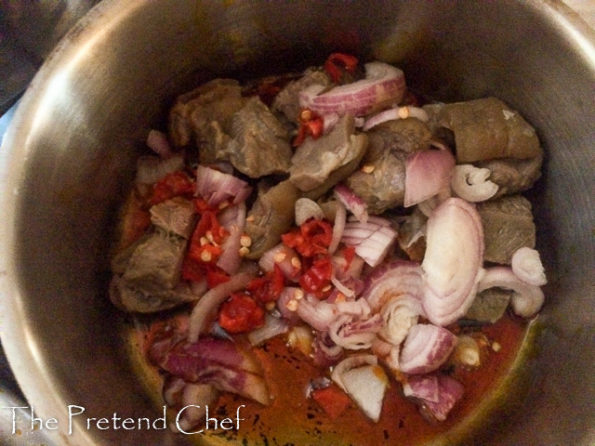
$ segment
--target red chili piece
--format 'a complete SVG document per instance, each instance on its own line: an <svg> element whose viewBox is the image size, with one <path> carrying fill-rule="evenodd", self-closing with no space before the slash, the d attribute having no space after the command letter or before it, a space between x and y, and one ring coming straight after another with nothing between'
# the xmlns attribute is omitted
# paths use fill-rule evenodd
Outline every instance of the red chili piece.
<svg viewBox="0 0 595 446"><path fill-rule="evenodd" d="M330 284L333 266L329 255L320 257L313 261L312 265L308 268L300 278L299 281L300 286L307 292L311 293L320 298L324 297L329 294L331 289Z"/></svg>
<svg viewBox="0 0 595 446"><path fill-rule="evenodd" d="M303 143L307 136L311 136L312 138L316 139L322 135L324 128L324 123L323 118L314 112L308 109L303 109L299 116L299 125L298 133L291 143L295 148Z"/></svg>
<svg viewBox="0 0 595 446"><path fill-rule="evenodd" d="M293 230L281 236L283 243L287 246L296 249L303 257L312 257L318 254L326 254L332 239L332 228L330 224L322 220L310 219L302 224L299 228Z"/></svg>
<svg viewBox="0 0 595 446"><path fill-rule="evenodd" d="M331 420L338 418L350 405L350 398L341 390L335 386L333 385L326 388L313 390L311 396L327 414Z"/></svg>
<svg viewBox="0 0 595 446"><path fill-rule="evenodd" d="M151 205L157 204L176 196L185 195L192 195L194 192L196 187L194 181L192 181L184 171L176 171L170 173L153 185L152 195L149 201Z"/></svg>
<svg viewBox="0 0 595 446"><path fill-rule="evenodd" d="M231 295L230 299L223 303L219 315L219 323L221 327L230 333L238 333L247 332L264 325L264 311L251 296L243 292L239 292Z"/></svg>
<svg viewBox="0 0 595 446"><path fill-rule="evenodd" d="M345 72L354 73L358 64L358 59L352 55L341 53L331 53L325 62L324 69L331 78L333 82L338 83L341 81Z"/></svg>
<svg viewBox="0 0 595 446"><path fill-rule="evenodd" d="M285 279L282 271L279 266L275 264L274 266L274 270L267 273L264 276L253 279L246 287L259 302L265 303L277 300L283 291L285 284Z"/></svg>

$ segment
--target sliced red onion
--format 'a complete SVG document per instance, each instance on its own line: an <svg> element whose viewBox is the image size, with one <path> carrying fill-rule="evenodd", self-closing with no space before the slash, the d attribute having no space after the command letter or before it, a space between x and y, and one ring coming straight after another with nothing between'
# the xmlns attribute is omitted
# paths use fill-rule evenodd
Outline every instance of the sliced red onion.
<svg viewBox="0 0 595 446"><path fill-rule="evenodd" d="M137 170L135 180L136 184L154 184L170 173L184 169L185 163L182 155L176 155L166 159L161 159L155 156L143 156L138 159L137 164Z"/></svg>
<svg viewBox="0 0 595 446"><path fill-rule="evenodd" d="M346 211L345 207L342 202L337 202L334 222L331 241L328 250L329 254L334 254L338 247L341 241L346 222Z"/></svg>
<svg viewBox="0 0 595 446"><path fill-rule="evenodd" d="M178 414L175 421L170 426L174 432L189 432L193 430L206 415L207 407L218 399L219 393L214 387L209 384L203 384L185 383L181 397L181 401L177 404Z"/></svg>
<svg viewBox="0 0 595 446"><path fill-rule="evenodd" d="M396 239L397 233L390 227L390 223L384 219L378 217L370 218L366 223L354 222L348 222L345 226L343 233L342 242L349 246L355 247L356 254L363 258L368 265L375 267L383 261Z"/></svg>
<svg viewBox="0 0 595 446"><path fill-rule="evenodd" d="M315 329L321 331L327 331L331 322L337 317L337 309L335 305L323 301L313 302L305 298L298 301L297 313L301 319Z"/></svg>
<svg viewBox="0 0 595 446"><path fill-rule="evenodd" d="M381 62L371 62L365 65L366 79L335 87L328 91L320 94L326 87L319 85L313 85L300 92L299 97L300 106L311 110L323 116L335 113L339 115L350 114L354 116L362 116L401 100L406 89L404 74L400 69Z"/></svg>
<svg viewBox="0 0 595 446"><path fill-rule="evenodd" d="M226 282L216 286L203 295L193 309L190 318L188 337L189 342L196 342L200 334L204 329L208 319L213 316L219 306L228 298L230 294L245 288L254 275L247 273L238 273Z"/></svg>
<svg viewBox="0 0 595 446"><path fill-rule="evenodd" d="M410 117L416 118L424 122L428 122L429 118L425 110L419 107L407 106L397 107L382 111L374 115L366 120L363 126L363 131L367 131L380 124L388 121L400 119L406 119Z"/></svg>
<svg viewBox="0 0 595 446"><path fill-rule="evenodd" d="M336 113L332 113L328 114L323 115L323 134L326 134L330 132L339 121L340 119L340 115Z"/></svg>
<svg viewBox="0 0 595 446"><path fill-rule="evenodd" d="M455 165L455 161L454 157L450 151L428 149L430 150L422 150L411 154L406 160L405 187L404 206L409 207L424 201L435 195L450 184L451 173Z"/></svg>
<svg viewBox="0 0 595 446"><path fill-rule="evenodd" d="M410 329L417 324L419 316L423 314L420 298L409 295L402 295L404 296L394 297L387 303L383 306L380 313L384 322L379 335L394 345L398 346L404 341L407 336Z"/></svg>
<svg viewBox="0 0 595 446"><path fill-rule="evenodd" d="M241 247L241 237L244 232L244 229L246 217L246 206L244 202L237 205L237 212L236 221L228 227L229 234L221 246L222 252L216 264L227 273L231 275L236 273L241 265L242 259L239 252Z"/></svg>
<svg viewBox="0 0 595 446"><path fill-rule="evenodd" d="M346 314L354 316L360 318L365 318L369 317L371 313L371 309L366 299L362 298L355 300L339 301L335 302L337 310L340 314Z"/></svg>
<svg viewBox="0 0 595 446"><path fill-rule="evenodd" d="M414 374L427 373L438 369L447 359L455 347L457 339L455 335L445 328L429 324L417 324L410 329L400 354L400 368L403 373Z"/></svg>
<svg viewBox="0 0 595 446"><path fill-rule="evenodd" d="M343 348L334 343L328 332L322 332L318 331L313 344L313 359L315 364L320 367L329 367L338 363L343 356L344 352Z"/></svg>
<svg viewBox="0 0 595 446"><path fill-rule="evenodd" d="M299 322L300 318L296 310L299 304L299 300L303 299L304 293L301 288L293 287L285 287L276 302L276 306L282 316L291 323Z"/></svg>
<svg viewBox="0 0 595 446"><path fill-rule="evenodd" d="M446 375L440 374L433 374L429 375L410 376L403 387L404 395L413 399L419 404L422 412L434 419L440 421L445 421L449 413L463 395L464 391L463 385L454 379Z"/></svg>
<svg viewBox="0 0 595 446"><path fill-rule="evenodd" d="M479 283L478 292L482 291L489 288L496 287L512 290L515 292L511 299L511 303L514 313L522 317L533 317L541 308L544 301L544 294L540 287L524 282L517 277L509 267L493 267L485 270L485 274Z"/></svg>
<svg viewBox="0 0 595 446"><path fill-rule="evenodd" d="M449 198L434 211L427 222L426 241L426 250L422 265L424 281L422 303L427 318L434 324L443 326L452 323L465 314L472 303L476 292L484 252L483 229L480 217L474 206L459 198Z"/></svg>
<svg viewBox="0 0 595 446"><path fill-rule="evenodd" d="M324 213L320 206L314 201L308 198L303 197L298 199L295 203L295 222L297 226L301 226L305 222L311 218L320 219L324 219Z"/></svg>
<svg viewBox="0 0 595 446"><path fill-rule="evenodd" d="M333 271L332 275L331 276L331 282L340 293L347 297L354 297L355 295L355 290L352 289L343 284L336 276Z"/></svg>
<svg viewBox="0 0 595 446"><path fill-rule="evenodd" d="M378 365L378 359L375 355L367 354L358 354L347 357L343 360L332 369L331 378L342 390L346 391L346 390L343 384L342 377L344 373L352 369L365 365Z"/></svg>
<svg viewBox="0 0 595 446"><path fill-rule="evenodd" d="M337 278L343 282L347 282L355 280L363 282L360 278L365 262L362 258L355 254L348 265L344 256L340 255L336 255L332 257L333 271ZM358 290L363 291L357 286L356 294L359 294Z"/></svg>
<svg viewBox="0 0 595 446"><path fill-rule="evenodd" d="M259 266L263 271L270 272L274 270L275 265L278 265L284 275L288 280L295 281L298 279L302 269L299 257L295 250L281 243L280 244L263 253L259 261Z"/></svg>
<svg viewBox="0 0 595 446"><path fill-rule="evenodd" d="M166 134L157 130L151 129L148 134L146 142L147 146L163 159L171 157L173 153Z"/></svg>
<svg viewBox="0 0 595 446"><path fill-rule="evenodd" d="M488 179L491 174L490 170L486 168L479 168L469 164L465 164L455 166L451 180L451 187L457 196L469 202L479 202L487 200L492 197L497 193L499 186Z"/></svg>
<svg viewBox="0 0 595 446"><path fill-rule="evenodd" d="M373 342L376 337L376 333L380 330L382 323L382 318L377 314L366 320L362 320L354 319L353 315L341 314L329 326L329 334L332 340L338 345L349 350L357 350L370 348Z"/></svg>
<svg viewBox="0 0 595 446"><path fill-rule="evenodd" d="M519 279L531 285L540 286L547 284L547 280L544 268L540 258L539 252L534 249L527 247L522 247L513 253L511 264L512 271Z"/></svg>
<svg viewBox="0 0 595 446"><path fill-rule="evenodd" d="M265 316L265 322L264 326L249 333L247 337L252 346L256 346L261 344L265 341L279 335L288 332L289 326L286 320L279 318L267 313Z"/></svg>
<svg viewBox="0 0 595 446"><path fill-rule="evenodd" d="M227 200L232 200L232 204L238 204L244 201L250 194L252 190L248 183L232 175L224 173L214 169L200 165L197 169L197 178L196 191L197 195L205 199L210 206L217 206Z"/></svg>
<svg viewBox="0 0 595 446"><path fill-rule="evenodd" d="M183 393L186 383L182 378L170 375L165 378L162 389L162 393L163 399L166 404L171 407L179 406L182 402Z"/></svg>
<svg viewBox="0 0 595 446"><path fill-rule="evenodd" d="M367 204L347 186L343 184L340 184L334 187L334 194L337 198L355 217L359 222L366 223L368 220Z"/></svg>
<svg viewBox="0 0 595 446"><path fill-rule="evenodd" d="M417 299L421 299L422 291L422 272L418 263L397 260L380 266L372 271L368 278L362 295L368 302L373 311L378 311L393 299L407 296Z"/></svg>

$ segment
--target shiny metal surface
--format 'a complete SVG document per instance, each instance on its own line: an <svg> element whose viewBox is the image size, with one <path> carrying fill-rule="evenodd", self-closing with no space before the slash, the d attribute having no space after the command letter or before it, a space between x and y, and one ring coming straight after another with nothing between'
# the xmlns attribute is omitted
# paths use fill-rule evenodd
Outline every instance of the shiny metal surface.
<svg viewBox="0 0 595 446"><path fill-rule="evenodd" d="M60 426L67 427L67 405L84 405L88 417L110 416L114 411L133 417L158 416L129 365L119 333L126 318L112 307L106 297L107 247L114 215L149 127L159 124L173 98L196 83L217 75L249 77L322 62L326 54L334 50L353 51L365 58L379 58L402 66L412 86L443 100L465 99L494 94L519 109L537 129L547 154L544 176L534 194L539 246L549 275L546 307L539 318L535 349L518 370L520 387L489 414L482 427L460 443L490 445L595 444L594 318L593 161L595 62L595 33L558 2L532 0L407 2L403 1L322 2L260 2L156 0L107 0L91 11L49 58L24 97L3 145L2 204L0 274L2 341L21 387L39 415L59 418ZM92 430L77 422L71 435L66 430L52 431L59 444L184 444L189 440L161 431Z"/></svg>

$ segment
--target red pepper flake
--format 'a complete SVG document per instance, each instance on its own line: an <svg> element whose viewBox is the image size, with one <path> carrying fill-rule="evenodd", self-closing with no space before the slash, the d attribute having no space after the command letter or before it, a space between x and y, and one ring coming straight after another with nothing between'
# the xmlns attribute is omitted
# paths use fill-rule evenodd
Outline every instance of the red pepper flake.
<svg viewBox="0 0 595 446"><path fill-rule="evenodd" d="M324 128L324 121L322 117L309 109L303 109L299 116L299 126L298 133L292 142L293 147L297 147L303 143L307 136L311 136L312 138L316 139L322 135Z"/></svg>
<svg viewBox="0 0 595 446"><path fill-rule="evenodd" d="M264 325L264 311L257 303L253 297L243 292L238 292L231 295L230 299L222 304L218 320L221 327L230 333L241 333L250 331Z"/></svg>
<svg viewBox="0 0 595 446"><path fill-rule="evenodd" d="M170 173L153 185L152 195L149 201L151 205L154 205L160 203L176 196L193 196L196 187L194 181L190 179L186 173L182 171L176 171Z"/></svg>
<svg viewBox="0 0 595 446"><path fill-rule="evenodd" d="M334 420L347 410L351 403L350 398L340 389L336 385L332 385L322 389L316 389L311 392L311 396L327 414L331 420Z"/></svg>
<svg viewBox="0 0 595 446"><path fill-rule="evenodd" d="M296 249L303 257L312 257L319 254L327 254L328 248L332 239L332 226L327 222L322 220L310 219L297 228L281 236L283 243L287 246Z"/></svg>
<svg viewBox="0 0 595 446"><path fill-rule="evenodd" d="M325 70L333 82L340 83L345 72L353 74L358 66L358 59L352 55L341 53L331 53L325 62L324 67Z"/></svg>
<svg viewBox="0 0 595 446"><path fill-rule="evenodd" d="M264 276L253 279L246 287L255 298L260 302L265 303L275 301L280 297L285 285L285 279L282 271L276 263L274 266L274 270L267 273Z"/></svg>
<svg viewBox="0 0 595 446"><path fill-rule="evenodd" d="M206 279L208 288L212 288L222 283L224 283L230 280L230 276L224 271L220 268L215 265L208 265L204 268L206 269Z"/></svg>

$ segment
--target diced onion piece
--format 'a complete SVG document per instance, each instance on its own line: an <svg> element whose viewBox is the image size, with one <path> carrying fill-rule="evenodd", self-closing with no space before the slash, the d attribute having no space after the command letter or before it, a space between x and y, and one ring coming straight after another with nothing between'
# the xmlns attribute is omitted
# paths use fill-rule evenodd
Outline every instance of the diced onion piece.
<svg viewBox="0 0 595 446"><path fill-rule="evenodd" d="M405 296L394 297L382 308L381 313L384 323L379 335L395 346L400 345L406 338L410 329L417 324L419 317L423 312L420 300L410 295L403 295Z"/></svg>
<svg viewBox="0 0 595 446"><path fill-rule="evenodd" d="M265 316L265 322L264 326L252 331L247 335L248 339L252 346L256 346L261 344L265 341L276 336L287 332L289 328L287 321L267 313Z"/></svg>
<svg viewBox="0 0 595 446"><path fill-rule="evenodd" d="M295 222L297 226L301 226L305 222L311 218L320 219L324 219L324 214L320 206L314 201L308 198L303 197L298 199L295 203Z"/></svg>
<svg viewBox="0 0 595 446"><path fill-rule="evenodd" d="M331 242L328 249L329 254L334 254L338 247L341 241L345 227L346 221L346 211L345 207L342 202L337 202L332 234Z"/></svg>
<svg viewBox="0 0 595 446"><path fill-rule="evenodd" d="M354 316L346 314L340 314L329 326L329 334L334 343L348 350L357 350L370 348L376 336L382 325L382 318L377 314L366 320L354 320Z"/></svg>
<svg viewBox="0 0 595 446"><path fill-rule="evenodd" d="M370 218L367 223L353 222L348 222L343 232L342 242L347 245L355 247L356 254L363 258L367 264L373 267L381 263L387 255L390 248L396 239L397 233L390 227L390 223L386 220L378 217Z"/></svg>
<svg viewBox="0 0 595 446"><path fill-rule="evenodd" d="M475 296L482 263L484 250L483 229L480 217L474 206L459 198L449 198L434 210L427 223L426 250L422 265L424 280L422 303L427 318L435 325L448 325L464 315L472 303Z"/></svg>
<svg viewBox="0 0 595 446"><path fill-rule="evenodd" d="M346 391L364 413L367 416L374 422L378 422L381 412L383 400L388 384L388 379L383 369L377 365L367 365L349 370L342 375L342 381Z"/></svg>
<svg viewBox="0 0 595 446"><path fill-rule="evenodd" d="M492 197L497 193L499 186L488 179L491 174L490 170L486 168L479 168L469 164L464 164L455 166L453 175L451 181L451 187L455 194L466 201L473 202L479 202L487 200Z"/></svg>
<svg viewBox="0 0 595 446"><path fill-rule="evenodd" d="M457 337L448 330L444 328L429 324L417 324L411 328L402 348L399 362L401 371L405 373L414 374L427 373L436 370L446 361L456 345Z"/></svg>
<svg viewBox="0 0 595 446"><path fill-rule="evenodd" d="M421 407L421 411L426 415L430 415L438 421L444 421L454 406L461 398L464 392L463 385L448 375L440 374L430 374L426 375L417 375L409 377L407 381L403 386L403 392L405 396L413 399Z"/></svg>
<svg viewBox="0 0 595 446"><path fill-rule="evenodd" d="M259 260L259 265L261 269L267 272L272 272L276 264L280 269L284 276L289 280L296 281L298 278L302 268L301 261L295 250L281 243L266 251Z"/></svg>
<svg viewBox="0 0 595 446"><path fill-rule="evenodd" d="M252 189L248 183L232 175L207 167L200 165L197 169L197 176L196 191L197 195L205 199L210 206L217 206L227 200L231 200L233 204L238 204L244 201L250 194Z"/></svg>
<svg viewBox="0 0 595 446"><path fill-rule="evenodd" d="M333 368L331 375L331 379L342 389L346 391L345 387L342 380L344 373L350 370L363 365L378 365L378 360L375 355L367 354L358 354L347 357L343 360Z"/></svg>
<svg viewBox="0 0 595 446"><path fill-rule="evenodd" d="M309 356L312 352L312 347L313 337L311 328L306 326L300 325L292 328L288 335L288 342L289 346L298 350L302 352L305 356Z"/></svg>
<svg viewBox="0 0 595 446"><path fill-rule="evenodd" d="M406 89L404 74L400 69L381 62L371 62L365 65L366 78L355 82L335 87L328 91L320 94L326 87L314 84L300 92L299 97L300 106L311 110L323 116L331 114L361 116L365 115L393 103L398 103L402 98Z"/></svg>
<svg viewBox="0 0 595 446"><path fill-rule="evenodd" d="M514 274L523 281L531 285L538 286L546 285L547 281L544 268L537 250L527 247L520 248L513 254L511 262L511 267Z"/></svg>
<svg viewBox="0 0 595 446"><path fill-rule="evenodd" d="M337 315L337 309L335 305L323 301L313 302L305 298L298 301L297 312L301 319L315 329L321 331L327 331L331 323Z"/></svg>
<svg viewBox="0 0 595 446"><path fill-rule="evenodd" d="M151 129L148 134L146 142L147 146L163 159L171 157L173 153L166 134L157 130Z"/></svg>
<svg viewBox="0 0 595 446"><path fill-rule="evenodd" d="M190 317L188 335L188 340L190 343L197 342L201 332L202 332L209 317L213 316L220 304L228 298L231 293L241 290L251 281L254 275L247 273L239 273L226 282L220 284L211 289L201 297L196 305L193 309Z"/></svg>
<svg viewBox="0 0 595 446"><path fill-rule="evenodd" d="M382 111L366 120L363 126L363 131L367 131L376 126L388 121L400 119L406 119L410 117L416 118L421 121L426 122L429 120L427 112L421 108L410 106L404 106L402 107L397 107Z"/></svg>
<svg viewBox="0 0 595 446"><path fill-rule="evenodd" d="M355 217L359 222L366 223L368 219L367 204L348 187L342 184L340 184L334 187L334 193L337 198Z"/></svg>
<svg viewBox="0 0 595 446"><path fill-rule="evenodd" d="M423 150L410 154L406 161L405 186L404 206L409 207L422 202L437 194L449 185L452 171L455 165L455 159L451 152L447 150L438 150L431 149L427 150Z"/></svg>
<svg viewBox="0 0 595 446"><path fill-rule="evenodd" d="M544 301L544 294L539 286L532 285L521 280L514 274L511 268L507 267L493 267L486 269L483 277L479 283L478 292L482 291L489 288L496 287L513 290L515 292L511 299L511 303L514 313L522 317L533 317L541 308Z"/></svg>

